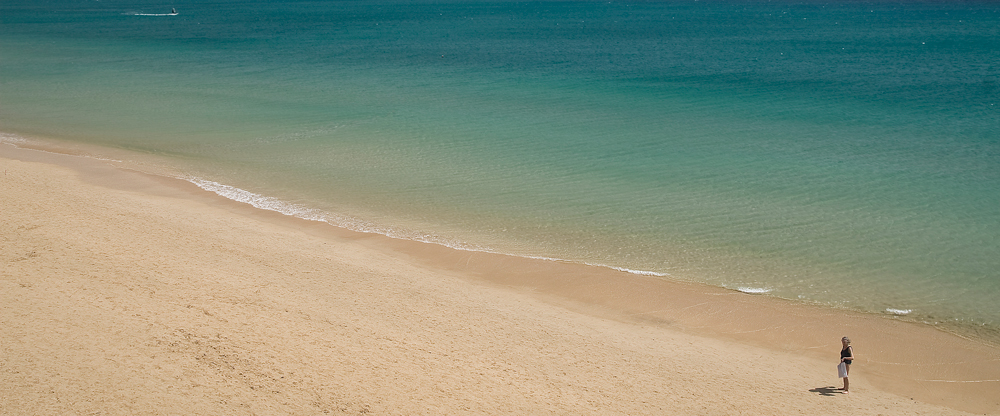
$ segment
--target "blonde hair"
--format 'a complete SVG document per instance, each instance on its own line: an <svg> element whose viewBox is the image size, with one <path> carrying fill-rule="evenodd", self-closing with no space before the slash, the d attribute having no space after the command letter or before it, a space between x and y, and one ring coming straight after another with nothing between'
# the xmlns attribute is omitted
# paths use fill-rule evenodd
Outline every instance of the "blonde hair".
<svg viewBox="0 0 1000 416"><path fill-rule="evenodd" d="M848 343L846 344L851 344L851 342L850 338L849 338L845 336L845 337L842 338L842 341L846 341Z"/></svg>

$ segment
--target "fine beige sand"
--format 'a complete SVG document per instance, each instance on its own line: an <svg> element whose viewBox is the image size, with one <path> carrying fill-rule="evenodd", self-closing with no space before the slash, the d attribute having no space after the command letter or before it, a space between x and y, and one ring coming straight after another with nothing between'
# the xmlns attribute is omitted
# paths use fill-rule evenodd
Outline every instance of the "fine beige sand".
<svg viewBox="0 0 1000 416"><path fill-rule="evenodd" d="M986 343L964 339L927 326L585 266L469 252L351 232L255 209L214 196L182 181L123 170L96 160L0 146L0 415L110 415L516 414L729 415L733 414L878 415L1000 414L1000 350ZM843 335L851 336L858 359L852 369L851 394L841 394L835 368Z"/></svg>

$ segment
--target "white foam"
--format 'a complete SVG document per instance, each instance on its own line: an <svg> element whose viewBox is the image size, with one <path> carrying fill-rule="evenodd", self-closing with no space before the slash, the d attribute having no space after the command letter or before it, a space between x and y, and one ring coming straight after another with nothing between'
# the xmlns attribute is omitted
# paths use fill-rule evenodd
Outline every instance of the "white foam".
<svg viewBox="0 0 1000 416"><path fill-rule="evenodd" d="M25 139L19 136L13 134L7 133L0 133L0 143L16 144L20 144L27 143Z"/></svg>
<svg viewBox="0 0 1000 416"><path fill-rule="evenodd" d="M563 259L550 257L538 256L532 256L528 255L530 256L523 256L526 258L539 260L548 261L566 261Z"/></svg>
<svg viewBox="0 0 1000 416"><path fill-rule="evenodd" d="M619 267L607 266L603 267L609 267L615 270L624 272L638 275L651 276L664 277L669 275L665 273L651 271L637 270ZM603 266L602 264L598 266Z"/></svg>
<svg viewBox="0 0 1000 416"><path fill-rule="evenodd" d="M199 178L183 178L205 190L212 192L229 199L248 204L257 208L281 213L287 215L310 220L326 222L325 216L319 211L281 201L275 198L264 196L238 188Z"/></svg>
<svg viewBox="0 0 1000 416"><path fill-rule="evenodd" d="M887 308L886 311L892 314L897 315L906 315L912 312L912 310L910 309L901 309Z"/></svg>
<svg viewBox="0 0 1000 416"><path fill-rule="evenodd" d="M491 253L500 253L495 250L458 241L451 241L435 235L425 234L407 233L400 230L380 227L368 222L346 216L329 214L322 211L283 201L224 184L195 177L183 177L182 179L192 183L204 190L212 192L231 200L248 204L256 208L277 212L286 215L313 221L323 222L339 227L358 232L378 234L393 238L408 240L440 245L458 250ZM638 275L664 277L669 274L659 272L638 270L593 263L583 263L590 266L604 267L619 271ZM528 258L549 261L563 262L568 260L558 258L535 256L522 256ZM771 290L765 289L741 288L740 290L749 293L765 293Z"/></svg>
<svg viewBox="0 0 1000 416"><path fill-rule="evenodd" d="M588 263L584 262L583 264L589 266L609 268L617 271L639 275L663 277L668 276L668 274L659 272L631 269L607 265L598 263ZM565 262L570 261L565 259L541 256L521 256L526 258L546 261Z"/></svg>
<svg viewBox="0 0 1000 416"><path fill-rule="evenodd" d="M344 215L336 215L262 195L239 188L195 177L186 177L182 178L207 191L215 193L225 198L250 205L256 208L277 212L286 215L308 220L326 223L335 226L357 232L379 234L394 238L442 245L450 248L471 251L488 251L465 244L447 241L434 235L424 234L408 234L399 230L376 226L375 224Z"/></svg>
<svg viewBox="0 0 1000 416"><path fill-rule="evenodd" d="M773 290L766 288L743 287L738 287L735 289L743 293L754 294L764 294L769 293Z"/></svg>

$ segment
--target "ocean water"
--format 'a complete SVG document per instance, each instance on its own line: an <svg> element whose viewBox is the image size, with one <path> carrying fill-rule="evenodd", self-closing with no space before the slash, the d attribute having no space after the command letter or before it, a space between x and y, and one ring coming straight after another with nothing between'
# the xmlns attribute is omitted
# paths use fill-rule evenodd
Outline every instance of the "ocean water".
<svg viewBox="0 0 1000 416"><path fill-rule="evenodd" d="M728 1L285 1L5 0L0 8L0 141L87 146L92 155L121 159L186 178L228 197L344 227L471 249L580 262L856 310L900 316L995 340L1000 339L1000 28L1000 6L996 2Z"/></svg>

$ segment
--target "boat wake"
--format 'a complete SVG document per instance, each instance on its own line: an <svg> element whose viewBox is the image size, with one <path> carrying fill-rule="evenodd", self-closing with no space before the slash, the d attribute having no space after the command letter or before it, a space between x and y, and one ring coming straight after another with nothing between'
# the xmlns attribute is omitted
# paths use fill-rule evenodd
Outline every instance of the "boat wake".
<svg viewBox="0 0 1000 416"><path fill-rule="evenodd" d="M132 15L141 16L174 16L178 15L178 14L175 8L172 8L170 13L155 14L145 13L135 13Z"/></svg>

